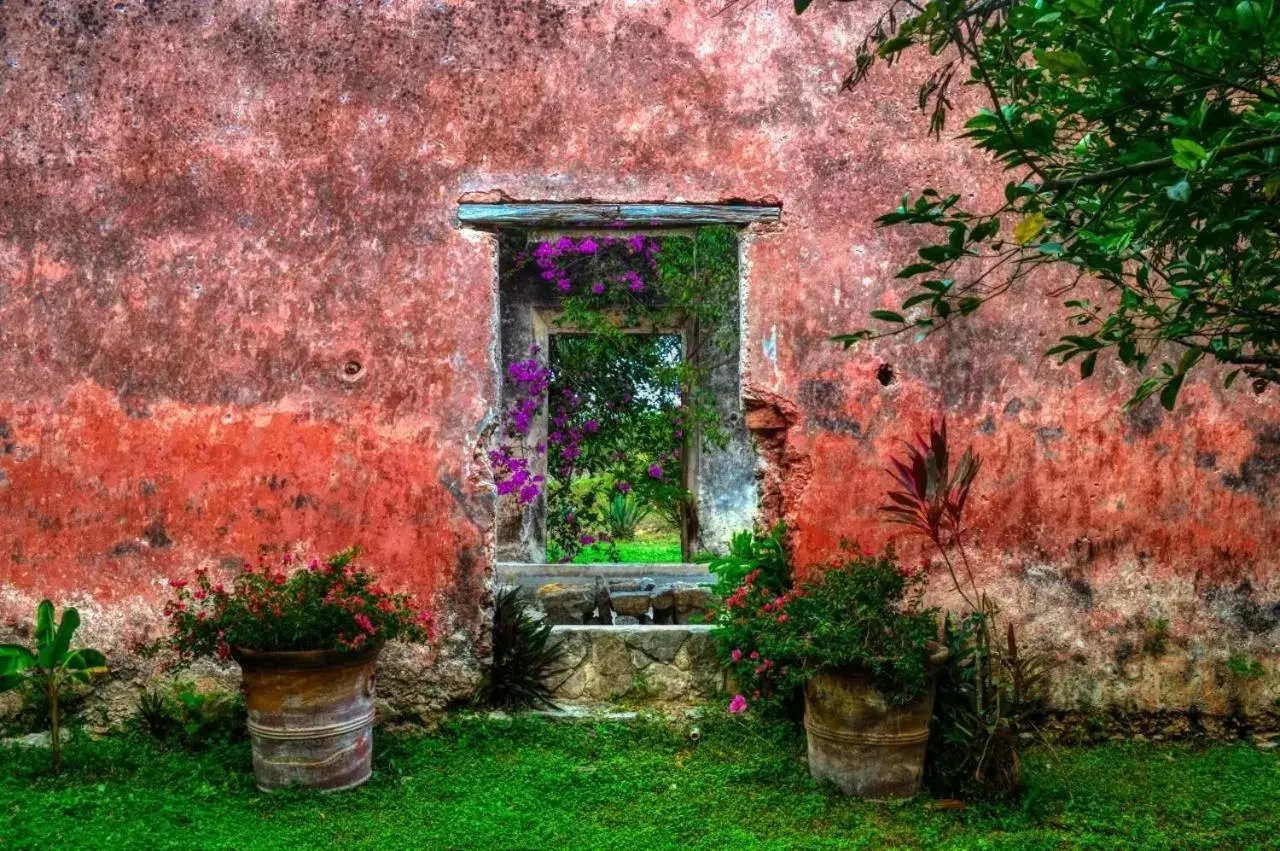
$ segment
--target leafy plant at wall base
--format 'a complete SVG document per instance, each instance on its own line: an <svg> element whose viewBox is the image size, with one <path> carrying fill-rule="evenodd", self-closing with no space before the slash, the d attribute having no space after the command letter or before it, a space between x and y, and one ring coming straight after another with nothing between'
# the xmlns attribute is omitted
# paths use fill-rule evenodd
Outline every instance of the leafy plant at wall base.
<svg viewBox="0 0 1280 851"><path fill-rule="evenodd" d="M892 523L900 524L931 541L941 556L956 591L970 610L957 624L947 618L943 635L952 656L940 674L931 731L929 776L932 785L940 794L1005 794L1019 791L1021 774L1019 751L1023 735L1033 731L1048 663L1043 655L1019 650L1013 625L1009 623L1002 643L996 637L998 607L978 585L964 545L964 511L982 460L968 448L953 465L945 419L906 447L905 457L892 459L890 473L901 489L891 491L882 510Z"/></svg>
<svg viewBox="0 0 1280 851"><path fill-rule="evenodd" d="M158 740L175 743L194 751L204 750L216 744L240 740L245 736L245 707L242 694L223 691L201 691L191 681L181 681L168 692L156 687L143 692L139 699L138 726Z"/></svg>
<svg viewBox="0 0 1280 851"><path fill-rule="evenodd" d="M757 574L754 582L756 586L777 596L785 592L792 585L792 576L783 540L786 533L785 522L780 522L768 531L739 531L732 536L728 552L724 555L712 558L708 564L708 569L717 576L716 594L722 598L727 597L740 588L749 574Z"/></svg>
<svg viewBox="0 0 1280 851"><path fill-rule="evenodd" d="M611 536L616 540L628 541L634 539L638 525L647 517L650 511L649 507L634 496L629 494L615 494L611 499L607 516L607 520Z"/></svg>
<svg viewBox="0 0 1280 851"><path fill-rule="evenodd" d="M556 708L550 699L551 693L543 678L546 672L558 662L563 652L559 644L551 642L552 628L550 624L536 619L526 612L520 600L518 586L503 591L496 595L493 631L493 659L477 694L477 702L494 708L507 709L525 709L539 707Z"/></svg>
<svg viewBox="0 0 1280 851"><path fill-rule="evenodd" d="M44 599L37 608L34 651L17 644L0 644L0 693L24 686L37 690L41 694L48 709L54 775L61 770L61 748L59 706L60 694L65 685L74 683L87 684L96 676L107 674L106 659L100 651L85 648L71 649L71 642L80 624L79 612L74 608L65 608L60 622L55 625L53 603Z"/></svg>
<svg viewBox="0 0 1280 851"><path fill-rule="evenodd" d="M924 781L933 794L940 797L1005 796L1020 791L1022 778L1020 750L1024 733L1035 730L1044 713L1043 688L1047 665L1042 654L1020 652L1012 624L1007 625L1003 647L987 645L988 631L982 627L994 618L994 614L969 613L957 622L948 616L944 625L944 641L954 660L940 670L935 682L935 699Z"/></svg>

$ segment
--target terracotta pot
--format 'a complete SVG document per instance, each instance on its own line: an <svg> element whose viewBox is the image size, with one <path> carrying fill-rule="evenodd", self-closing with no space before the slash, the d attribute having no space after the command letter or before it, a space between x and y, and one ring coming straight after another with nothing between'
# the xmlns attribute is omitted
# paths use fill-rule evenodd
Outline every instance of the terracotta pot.
<svg viewBox="0 0 1280 851"><path fill-rule="evenodd" d="M865 673L847 672L822 672L807 683L805 690L805 724L810 771L813 778L832 782L846 794L871 799L909 798L918 793L921 784L933 702L933 687L908 704L898 704Z"/></svg>
<svg viewBox="0 0 1280 851"><path fill-rule="evenodd" d="M268 791L294 785L333 791L352 788L365 782L371 776L371 767L376 661L382 645L376 643L356 652L323 651L261 652L232 647L232 654L242 669L255 776L259 788Z"/></svg>

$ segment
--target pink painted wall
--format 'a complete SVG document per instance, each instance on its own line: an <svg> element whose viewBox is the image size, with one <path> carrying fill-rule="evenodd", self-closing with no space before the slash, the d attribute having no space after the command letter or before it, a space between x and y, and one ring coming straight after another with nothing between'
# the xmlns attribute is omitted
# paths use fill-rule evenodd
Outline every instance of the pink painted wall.
<svg viewBox="0 0 1280 851"><path fill-rule="evenodd" d="M999 192L1001 178L958 144L928 142L909 73L879 76L855 94L838 91L858 38L883 4L819 4L798 20L784 3L578 2L324 4L123 0L0 6L0 602L0 622L15 623L41 594L91 605L105 621L144 636L165 576L251 554L260 543L299 542L327 552L357 540L395 583L434 597L466 646L481 630L493 504L475 449L494 414L494 265L489 238L455 227L456 201L474 192L526 200L701 201L774 198L784 205L783 225L748 236L746 378L761 417L789 427L770 436L779 487L768 504L790 519L801 563L827 556L843 536L875 544L887 534L876 518L885 452L939 411L987 457L973 518L984 576L1031 637L1066 660L1055 692L1059 702L1258 710L1270 704L1272 678L1244 685L1223 674L1227 656L1247 652L1269 664L1280 614L1275 503L1280 494L1280 421L1268 399L1193 384L1177 412L1118 412L1135 377L1108 368L1085 384L1039 357L1061 331L1061 311L1032 293L924 345L905 340L846 353L823 340L900 297L893 271L915 248L902 233L877 231L872 222L903 190L929 183L977 195ZM1131 651L1155 617L1169 620L1173 646L1159 659ZM358 383L340 378L351 359L366 367ZM875 371L887 361L898 378L882 388Z"/></svg>

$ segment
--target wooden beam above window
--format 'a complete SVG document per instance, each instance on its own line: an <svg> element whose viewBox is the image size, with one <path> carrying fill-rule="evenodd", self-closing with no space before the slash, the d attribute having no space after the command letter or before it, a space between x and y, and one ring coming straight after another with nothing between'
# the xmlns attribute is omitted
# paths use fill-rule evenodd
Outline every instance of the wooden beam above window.
<svg viewBox="0 0 1280 851"><path fill-rule="evenodd" d="M460 225L481 228L516 228L574 226L668 227L686 225L747 225L759 222L779 222L781 215L781 205L729 204L614 204L591 203L461 203L458 207L458 221Z"/></svg>

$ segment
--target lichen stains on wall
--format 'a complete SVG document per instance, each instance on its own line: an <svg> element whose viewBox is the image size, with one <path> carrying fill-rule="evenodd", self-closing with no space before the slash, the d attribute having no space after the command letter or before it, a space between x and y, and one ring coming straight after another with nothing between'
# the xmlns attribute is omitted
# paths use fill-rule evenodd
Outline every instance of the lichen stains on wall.
<svg viewBox="0 0 1280 851"><path fill-rule="evenodd" d="M0 621L12 624L41 593L135 613L151 610L166 575L201 564L221 569L265 543L298 542L324 551L358 541L395 582L431 596L466 638L479 640L492 545L492 498L478 448L494 411L494 277L491 245L454 227L455 201L469 192L532 200L699 201L775 196L784 206L783 225L745 240L744 387L775 458L766 470L764 515L786 517L801 564L826 558L844 537L876 546L888 533L876 519L885 453L939 412L987 458L972 521L983 570L1032 639L1080 663L1111 700L1146 705L1188 699L1192 691L1165 688L1176 672L1137 676L1116 670L1115 651L1141 619L1168 618L1180 658L1212 696L1225 694L1213 667L1237 651L1263 655L1278 633L1258 616L1280 598L1280 528L1273 522L1279 419L1265 398L1188 386L1178 412L1117 413L1134 376L1102 368L1088 384L1039 357L1061 330L1060 313L1036 291L1016 295L963 327L922 344L893 339L846 353L825 338L861 325L867 310L898 304L894 271L916 248L906 233L877 231L873 219L907 188L930 184L980 197L999 193L1000 177L960 145L928 142L909 73L878 76L854 95L838 91L854 43L885 4L818 4L801 19L779 4L555 2L252 3L247 0L96 3L55 1L0 6L0 448L0 580L8 588Z"/></svg>

